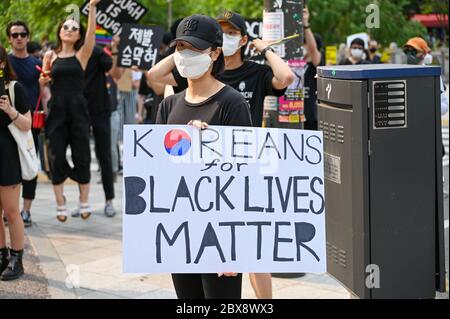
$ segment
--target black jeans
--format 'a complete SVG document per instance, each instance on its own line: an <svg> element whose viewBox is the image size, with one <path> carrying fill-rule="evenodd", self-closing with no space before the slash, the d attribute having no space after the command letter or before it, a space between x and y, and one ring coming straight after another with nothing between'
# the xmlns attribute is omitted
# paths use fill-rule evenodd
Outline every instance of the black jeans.
<svg viewBox="0 0 450 319"><path fill-rule="evenodd" d="M111 147L111 131L110 112L91 116L91 123L95 144L95 150L97 159L98 159L101 170L101 176L106 200L111 200L115 198L113 175Z"/></svg>
<svg viewBox="0 0 450 319"><path fill-rule="evenodd" d="M241 299L242 278L242 274L239 274L235 277L227 277L223 276L219 277L216 273L212 274L172 274L172 278L178 299Z"/></svg>
<svg viewBox="0 0 450 319"><path fill-rule="evenodd" d="M34 200L35 198L37 185L37 181L38 177L36 177L36 178L30 181L22 181L23 188L22 191L22 198L25 199L30 200ZM38 153L39 153L39 139L40 130L38 130L32 129L33 138L37 154Z"/></svg>

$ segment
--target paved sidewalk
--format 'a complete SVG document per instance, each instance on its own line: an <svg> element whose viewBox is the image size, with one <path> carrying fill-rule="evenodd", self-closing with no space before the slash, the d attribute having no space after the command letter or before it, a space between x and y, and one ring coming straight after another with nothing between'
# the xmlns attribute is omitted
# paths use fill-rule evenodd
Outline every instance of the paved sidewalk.
<svg viewBox="0 0 450 319"><path fill-rule="evenodd" d="M26 255L24 257L23 261L26 272L24 276L18 281L0 282L0 299L47 299L51 297L48 289L48 281L43 273L39 263L39 259L34 248L27 237L26 239L25 244Z"/></svg>
<svg viewBox="0 0 450 319"><path fill-rule="evenodd" d="M79 298L83 299L100 298L136 298L167 299L176 297L170 276L166 274L150 275L131 275L122 273L122 248L121 244L122 232L121 226L122 218L120 211L122 188L121 182L116 184L116 191L117 197L115 204L119 215L111 219L104 216L103 212L104 198L101 185L95 184L99 177L97 173L94 173L91 195L93 207L95 212L88 221L84 221L79 218L69 218L65 225L58 222L55 217L55 207L52 189L49 183L40 183L38 187L38 198L32 210L34 225L27 233L35 247L40 259L42 269L48 279L49 291L52 298ZM274 298L328 299L349 298L349 292L328 275L306 275L305 277L293 279L273 278L273 290ZM69 182L65 187L65 191L68 202L68 208L75 208L78 196L77 186ZM246 274L243 281L243 297L250 299L255 298L248 276ZM76 284L72 289L71 283Z"/></svg>

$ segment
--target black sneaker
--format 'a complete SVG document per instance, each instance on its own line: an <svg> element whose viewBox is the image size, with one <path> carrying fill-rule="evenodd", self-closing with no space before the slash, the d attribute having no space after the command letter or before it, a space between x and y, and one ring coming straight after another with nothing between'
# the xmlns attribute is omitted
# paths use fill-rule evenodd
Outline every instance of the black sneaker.
<svg viewBox="0 0 450 319"><path fill-rule="evenodd" d="M21 216L23 220L24 226L27 228L32 226L32 221L30 212L22 211L21 214Z"/></svg>

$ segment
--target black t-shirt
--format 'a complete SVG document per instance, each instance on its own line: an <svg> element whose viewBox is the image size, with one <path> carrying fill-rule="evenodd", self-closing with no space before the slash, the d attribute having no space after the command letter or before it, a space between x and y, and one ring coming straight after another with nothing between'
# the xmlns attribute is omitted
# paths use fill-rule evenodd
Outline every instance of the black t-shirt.
<svg viewBox="0 0 450 319"><path fill-rule="evenodd" d="M186 101L186 90L177 94L168 97L162 101L159 107L156 123L161 124L186 125L192 120L199 120L206 122L210 125L233 126L252 126L251 116L249 110L249 105L243 97L231 87L226 86L218 92L203 102L194 104Z"/></svg>
<svg viewBox="0 0 450 319"><path fill-rule="evenodd" d="M115 82L111 76L107 76L107 86L109 97L111 108L111 112L117 111L118 103L118 90L116 82Z"/></svg>
<svg viewBox="0 0 450 319"><path fill-rule="evenodd" d="M106 77L106 73L112 68L113 62L111 57L103 51L102 47L96 46L89 60L85 73L85 85L84 94L88 102L88 108L91 116L103 113L107 113L111 111L110 98L108 93Z"/></svg>
<svg viewBox="0 0 450 319"><path fill-rule="evenodd" d="M24 114L30 111L30 105L27 98L26 91L24 87L21 83L16 83L14 87L15 103L14 107L22 114ZM10 118L4 111L0 110L0 129L7 129L8 125L12 122ZM6 89L6 95L10 96L9 91L9 89Z"/></svg>
<svg viewBox="0 0 450 319"><path fill-rule="evenodd" d="M225 71L217 77L219 80L235 89L242 94L249 104L252 118L252 122L255 127L261 127L263 119L264 101L266 96L275 96L279 97L284 95L287 89L279 90L273 89L272 80L274 76L270 66L263 65L250 61L244 61L243 65L237 69Z"/></svg>
<svg viewBox="0 0 450 319"><path fill-rule="evenodd" d="M8 57L11 64L17 76L18 81L21 83L25 90L28 101L28 105L30 106L30 110L34 111L37 103L40 92L39 82L40 72L36 69L36 65L42 67L42 62L38 59L30 55L26 58L21 58L15 57L12 53Z"/></svg>

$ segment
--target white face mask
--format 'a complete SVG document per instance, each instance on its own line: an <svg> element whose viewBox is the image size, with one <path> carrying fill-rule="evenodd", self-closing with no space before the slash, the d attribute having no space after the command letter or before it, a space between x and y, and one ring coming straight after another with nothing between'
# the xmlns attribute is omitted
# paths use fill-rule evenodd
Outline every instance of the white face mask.
<svg viewBox="0 0 450 319"><path fill-rule="evenodd" d="M240 36L233 36L228 34L224 34L223 37L223 47L222 47L224 55L226 57L234 55L241 46L240 45L240 40L243 38Z"/></svg>
<svg viewBox="0 0 450 319"><path fill-rule="evenodd" d="M430 54L426 54L424 58L424 65L431 65L433 61L433 56Z"/></svg>
<svg viewBox="0 0 450 319"><path fill-rule="evenodd" d="M207 53L202 53L186 49L181 51L176 51L174 55L174 61L179 72L182 77L190 79L197 79L203 76L208 70L213 62L209 54Z"/></svg>
<svg viewBox="0 0 450 319"><path fill-rule="evenodd" d="M351 49L351 54L354 58L361 59L363 57L364 51L360 49Z"/></svg>

